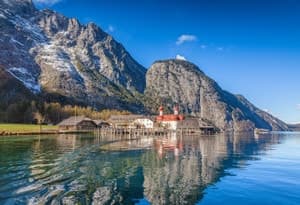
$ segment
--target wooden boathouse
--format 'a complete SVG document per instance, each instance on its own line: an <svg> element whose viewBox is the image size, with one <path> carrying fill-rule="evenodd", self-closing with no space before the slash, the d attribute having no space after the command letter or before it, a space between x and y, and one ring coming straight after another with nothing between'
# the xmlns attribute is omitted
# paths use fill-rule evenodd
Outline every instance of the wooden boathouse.
<svg viewBox="0 0 300 205"><path fill-rule="evenodd" d="M59 131L91 131L97 128L97 124L92 120L89 118L84 117L86 116L72 116L74 117L70 117L64 120L58 124Z"/></svg>

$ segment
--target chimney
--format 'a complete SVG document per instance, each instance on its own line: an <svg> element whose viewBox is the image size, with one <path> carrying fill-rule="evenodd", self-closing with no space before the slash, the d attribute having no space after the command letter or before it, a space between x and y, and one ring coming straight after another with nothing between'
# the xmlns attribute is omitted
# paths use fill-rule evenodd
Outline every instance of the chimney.
<svg viewBox="0 0 300 205"><path fill-rule="evenodd" d="M164 110L163 106L160 106L159 111L159 116L162 116L163 114L163 108Z"/></svg>

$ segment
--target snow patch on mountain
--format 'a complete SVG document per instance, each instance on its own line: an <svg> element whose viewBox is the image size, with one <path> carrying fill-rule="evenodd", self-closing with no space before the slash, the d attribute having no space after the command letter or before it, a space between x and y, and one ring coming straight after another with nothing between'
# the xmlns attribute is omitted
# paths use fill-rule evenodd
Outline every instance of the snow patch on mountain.
<svg viewBox="0 0 300 205"><path fill-rule="evenodd" d="M41 63L46 64L57 70L61 72L76 72L74 66L71 62L70 57L62 48L54 44L50 43L51 44L43 44L39 49L39 55L38 55L41 61Z"/></svg>
<svg viewBox="0 0 300 205"><path fill-rule="evenodd" d="M15 38L11 37L10 42L17 44L21 46L24 46L24 44L16 40Z"/></svg>
<svg viewBox="0 0 300 205"><path fill-rule="evenodd" d="M0 13L0 17L6 19L8 18L4 15L5 14Z"/></svg>
<svg viewBox="0 0 300 205"><path fill-rule="evenodd" d="M41 92L41 88L37 81L36 77L35 77L25 68L21 67L17 68L18 67L12 67L7 70L10 74L20 81L30 90L34 93L36 94Z"/></svg>
<svg viewBox="0 0 300 205"><path fill-rule="evenodd" d="M10 1L8 0L3 0L4 3L10 5L12 5Z"/></svg>
<svg viewBox="0 0 300 205"><path fill-rule="evenodd" d="M46 41L46 39L41 30L38 26L34 24L30 21L17 15L15 15L13 19L12 17L9 21L14 24L17 28L21 29L25 32L33 34L31 35L32 39L35 43L44 42Z"/></svg>

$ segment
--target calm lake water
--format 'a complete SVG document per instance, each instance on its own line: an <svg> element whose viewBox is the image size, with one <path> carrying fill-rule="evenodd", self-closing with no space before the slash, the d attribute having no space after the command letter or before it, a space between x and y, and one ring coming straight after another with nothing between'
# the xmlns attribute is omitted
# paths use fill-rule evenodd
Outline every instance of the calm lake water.
<svg viewBox="0 0 300 205"><path fill-rule="evenodd" d="M244 133L227 135L223 134L212 136L178 136L174 135L160 138L146 137L128 140L124 138L77 135L44 136L0 137L0 204L124 204L224 204L271 204L300 205L300 133L281 133L259 136Z"/></svg>

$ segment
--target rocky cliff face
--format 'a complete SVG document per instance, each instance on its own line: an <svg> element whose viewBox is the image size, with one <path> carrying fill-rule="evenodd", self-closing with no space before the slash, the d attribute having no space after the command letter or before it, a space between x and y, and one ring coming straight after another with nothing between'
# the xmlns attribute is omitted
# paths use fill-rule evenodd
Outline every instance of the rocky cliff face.
<svg viewBox="0 0 300 205"><path fill-rule="evenodd" d="M18 102L26 98L30 99L34 99L35 97L22 83L13 76L5 71L4 69L0 67L0 96L2 109L6 109L11 103Z"/></svg>
<svg viewBox="0 0 300 205"><path fill-rule="evenodd" d="M170 107L175 104L179 104L182 113L198 116L213 123L218 127L224 130L232 129L236 131L241 130L251 130L255 127L277 130L284 130L288 129L286 124L267 113L260 110L254 106L244 98L241 96L237 96L221 89L219 85L213 80L207 76L195 65L186 61L179 60L156 61L147 72L146 81L147 88L145 92L148 99L156 99L151 104L156 106L161 103L162 103Z"/></svg>
<svg viewBox="0 0 300 205"><path fill-rule="evenodd" d="M146 69L136 62L124 48L121 44L117 42L109 35L94 24L82 25L75 19L69 19L58 13L48 10L38 11L34 6L30 0L25 1L17 0L0 0L0 23L1 27L0 34L1 53L0 54L0 64L5 70L16 78L35 94L58 95L75 100L84 104L91 105L99 108L106 107L134 110L141 109L142 105L135 96L138 93L143 93L145 86L145 75Z"/></svg>

